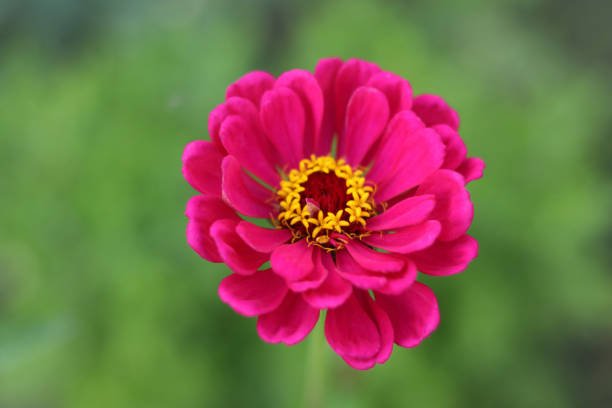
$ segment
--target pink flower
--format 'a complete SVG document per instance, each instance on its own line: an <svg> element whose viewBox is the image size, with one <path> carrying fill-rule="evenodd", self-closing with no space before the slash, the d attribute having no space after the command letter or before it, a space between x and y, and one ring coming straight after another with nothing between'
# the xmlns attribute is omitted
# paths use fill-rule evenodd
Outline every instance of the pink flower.
<svg viewBox="0 0 612 408"><path fill-rule="evenodd" d="M394 343L404 347L415 347L437 327L439 319L438 303L431 289L415 280L418 272L438 276L460 273L477 254L478 243L466 233L473 218L473 207L465 184L482 176L484 161L466 157L467 149L458 132L459 117L442 98L431 94L414 97L409 82L371 63L354 59L345 62L333 57L319 61L314 74L301 70L288 71L276 78L265 72L250 72L228 87L225 101L210 113L208 125L211 140L188 143L183 156L183 177L202 194L192 197L187 204L187 239L193 250L210 262L224 262L235 272L220 282L219 297L241 315L258 316L257 331L264 341L292 345L304 339L317 323L321 310L326 308L325 335L331 347L353 368L368 369L389 359ZM240 217L260 218L266 228ZM270 268L261 269L269 260Z"/></svg>

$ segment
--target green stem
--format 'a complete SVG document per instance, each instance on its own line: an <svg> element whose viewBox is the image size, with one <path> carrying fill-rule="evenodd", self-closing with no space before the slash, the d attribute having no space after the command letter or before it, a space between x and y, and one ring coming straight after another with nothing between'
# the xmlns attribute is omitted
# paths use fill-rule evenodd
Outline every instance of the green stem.
<svg viewBox="0 0 612 408"><path fill-rule="evenodd" d="M325 352L324 348L325 344L323 325L319 324L311 333L309 337L308 351L306 355L307 360L305 365L306 369L305 377L304 402L304 408L320 408L324 406L323 401L325 377Z"/></svg>

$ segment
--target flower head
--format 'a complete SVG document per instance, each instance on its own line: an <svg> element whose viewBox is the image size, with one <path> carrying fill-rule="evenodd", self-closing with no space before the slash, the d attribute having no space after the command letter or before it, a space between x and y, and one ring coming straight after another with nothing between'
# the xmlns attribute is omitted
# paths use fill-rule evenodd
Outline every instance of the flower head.
<svg viewBox="0 0 612 408"><path fill-rule="evenodd" d="M258 316L257 329L263 341L294 344L304 339L317 323L321 310L326 308L325 333L329 344L350 366L363 370L388 360L394 343L404 347L415 347L437 327L439 320L438 304L432 290L416 280L418 272L438 276L460 273L477 254L478 243L466 233L472 221L473 209L465 184L482 176L484 161L466 157L467 149L458 133L459 117L438 95L423 95L413 98L409 82L364 60L321 59L313 73L293 69L276 78L264 72L250 72L228 87L225 100L209 116L210 141L196 141L187 145L183 157L183 173L187 181L202 194L192 197L187 204L187 240L195 251L210 262L224 262L235 272L223 279L219 287L219 297L241 315ZM242 217L263 219L258 225ZM261 268L269 260L270 268Z"/></svg>

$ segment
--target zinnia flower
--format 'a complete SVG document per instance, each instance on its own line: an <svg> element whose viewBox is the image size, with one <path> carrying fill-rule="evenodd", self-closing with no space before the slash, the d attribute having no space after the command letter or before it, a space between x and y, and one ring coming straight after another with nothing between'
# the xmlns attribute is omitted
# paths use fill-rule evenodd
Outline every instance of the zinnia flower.
<svg viewBox="0 0 612 408"><path fill-rule="evenodd" d="M440 96L423 95L413 98L409 82L366 61L331 58L319 61L314 72L291 70L276 78L265 72L250 72L228 87L225 101L212 111L207 122L211 140L188 143L183 156L183 176L201 195L192 196L187 205L187 242L201 256L210 262L224 262L234 273L223 279L218 289L219 297L241 315L258 316L257 331L264 341L292 345L304 339L317 323L321 310L326 309L325 334L330 347L355 369L368 369L389 359L394 343L404 347L415 347L436 328L440 320L437 301L430 287L416 281L417 272L438 276L460 273L477 254L478 243L466 233L473 218L473 207L465 184L482 176L484 162L477 158L466 158L466 146L458 133L459 117Z"/></svg>

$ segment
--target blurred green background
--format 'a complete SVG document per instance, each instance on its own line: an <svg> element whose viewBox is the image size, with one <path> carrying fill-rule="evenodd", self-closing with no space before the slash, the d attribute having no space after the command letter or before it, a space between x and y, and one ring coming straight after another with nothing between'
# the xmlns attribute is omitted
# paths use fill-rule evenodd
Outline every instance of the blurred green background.
<svg viewBox="0 0 612 408"><path fill-rule="evenodd" d="M326 346L323 352L326 366L317 372L323 387L322 407L612 407L612 309L611 141L612 4L608 1L501 1L471 0L460 2L341 1L337 2L236 1L2 0L0 4L0 407L299 407L314 385L307 380L309 339L294 347L266 345L255 333L255 319L240 318L217 298L217 286L228 268L203 261L185 244L185 203L194 192L181 177L181 152L188 141L206 138L207 114L223 100L225 87L248 70L265 69L276 75L291 68L313 69L319 58L331 56L366 58L407 78L417 93L436 93L444 96L462 117L461 133L472 155L486 159L486 178L469 185L477 214L470 232L480 241L480 255L465 273L449 278L423 278L438 295L442 316L440 328L416 350L396 348L389 362L365 373L352 370ZM312 338L321 341L321 324Z"/></svg>

